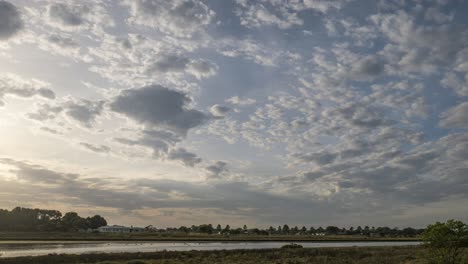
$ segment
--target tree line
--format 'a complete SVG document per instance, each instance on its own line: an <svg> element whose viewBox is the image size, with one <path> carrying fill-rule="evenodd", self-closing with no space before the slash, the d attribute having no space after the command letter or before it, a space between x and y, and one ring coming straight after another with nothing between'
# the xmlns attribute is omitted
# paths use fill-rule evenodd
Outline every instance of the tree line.
<svg viewBox="0 0 468 264"><path fill-rule="evenodd" d="M146 227L148 232L169 233L199 233L208 234L239 235L243 234L252 235L261 235L265 236L270 235L355 235L385 237L414 237L420 235L425 229L417 229L409 227L401 229L397 228L360 226L347 228L342 228L335 226L320 227L316 228L303 226L300 228L297 226L291 227L286 224L276 227L271 226L265 229L257 228L249 228L245 225L238 228L231 228L230 225L221 225L204 224L200 225L173 227L160 229L150 226ZM17 207L9 211L4 209L0 209L0 231L75 231L93 229L107 225L106 219L99 215L84 218L80 216L75 212L68 212L63 215L59 210L32 209Z"/></svg>
<svg viewBox="0 0 468 264"><path fill-rule="evenodd" d="M10 211L4 209L0 209L0 231L76 231L90 229L95 229L101 226L107 225L107 221L102 216L98 215L84 218L80 216L75 212L68 212L63 215L60 211L56 210L35 209L16 207Z"/></svg>
<svg viewBox="0 0 468 264"><path fill-rule="evenodd" d="M316 228L312 227L308 228L304 226L300 228L297 226L291 227L286 224L282 226L274 227L270 226L268 229L249 228L245 225L241 228L231 228L229 224L223 227L219 224L215 227L211 224L203 224L198 226L194 225L190 227L182 226L178 228L174 228L158 229L151 226L147 228L155 232L176 233L196 233L215 234L236 235L240 234L261 235L356 235L384 237L414 237L420 235L425 229L417 229L409 227L403 229L386 227L381 227L357 226L359 227L342 228L335 226L320 227Z"/></svg>

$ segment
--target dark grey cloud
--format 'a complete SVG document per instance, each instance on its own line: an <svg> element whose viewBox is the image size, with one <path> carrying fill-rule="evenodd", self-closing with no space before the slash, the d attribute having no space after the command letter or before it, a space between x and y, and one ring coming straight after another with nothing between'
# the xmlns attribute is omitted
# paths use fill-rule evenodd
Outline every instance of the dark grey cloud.
<svg viewBox="0 0 468 264"><path fill-rule="evenodd" d="M90 11L89 7L83 6L73 6L62 3L53 3L49 8L49 14L50 18L59 22L64 25L69 26L78 26L82 25L85 21L83 17L83 13L87 13Z"/></svg>
<svg viewBox="0 0 468 264"><path fill-rule="evenodd" d="M180 161L187 166L191 166L192 167L201 162L203 160L200 158L195 154L186 150L187 149L181 148L177 148L170 151L169 152L167 156L167 159L172 160L178 160Z"/></svg>
<svg viewBox="0 0 468 264"><path fill-rule="evenodd" d="M308 172L305 172L303 175L304 178L308 181L315 181L315 180L320 178L326 175L323 171L312 171Z"/></svg>
<svg viewBox="0 0 468 264"><path fill-rule="evenodd" d="M67 116L76 121L81 125L85 127L90 128L95 123L96 119L102 112L104 108L104 101L92 101L84 99L78 100L71 100L67 102L64 106L65 110L64 111Z"/></svg>
<svg viewBox="0 0 468 264"><path fill-rule="evenodd" d="M209 120L209 116L200 111L188 107L191 100L185 93L169 89L159 85L151 85L136 89L123 90L110 104L111 110L124 115L151 128L156 127L168 129L180 134L181 135L186 135L189 129L199 126Z"/></svg>
<svg viewBox="0 0 468 264"><path fill-rule="evenodd" d="M146 147L151 149L155 158L171 160L178 161L182 162L184 165L192 167L200 163L203 160L194 153L188 151L184 148L177 148L174 146L184 138L180 135L170 131L158 130L144 130L138 135L136 139L120 138L115 138L114 140L119 143L126 145L133 146L141 146Z"/></svg>
<svg viewBox="0 0 468 264"><path fill-rule="evenodd" d="M362 80L371 80L383 74L385 67L385 63L383 59L376 56L368 56L358 61L355 65L352 66L351 75L351 79Z"/></svg>
<svg viewBox="0 0 468 264"><path fill-rule="evenodd" d="M21 15L19 11L16 6L7 1L1 0L0 3L0 40L5 40L10 38L13 36L23 28L23 22L21 18Z"/></svg>
<svg viewBox="0 0 468 264"><path fill-rule="evenodd" d="M207 170L208 174L208 178L213 179L219 179L222 175L224 173L228 170L227 167L227 163L222 161L216 161L215 163L205 168Z"/></svg>
<svg viewBox="0 0 468 264"><path fill-rule="evenodd" d="M162 158L166 156L170 149L172 147L184 138L180 135L171 131L159 130L144 130L134 138L115 138L115 141L119 143L131 146L142 146L152 149L154 158Z"/></svg>

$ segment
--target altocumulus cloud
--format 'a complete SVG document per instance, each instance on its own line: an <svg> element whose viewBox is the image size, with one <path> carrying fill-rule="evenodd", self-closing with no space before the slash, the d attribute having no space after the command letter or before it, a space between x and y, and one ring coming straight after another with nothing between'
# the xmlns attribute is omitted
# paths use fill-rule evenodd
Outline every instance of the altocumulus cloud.
<svg viewBox="0 0 468 264"><path fill-rule="evenodd" d="M33 79L29 80L24 79L16 75L2 75L0 78L0 106L4 105L3 99L6 95L10 96L14 96L22 98L30 98L34 96L39 96L43 98L50 99L55 99L55 95L54 91L48 88L48 84L42 81Z"/></svg>
<svg viewBox="0 0 468 264"><path fill-rule="evenodd" d="M136 89L123 90L111 103L110 106L111 110L124 115L132 119L145 125L149 128L156 127L163 127L183 135L187 133L189 129L193 128L202 124L208 120L209 116L200 111L187 108L191 100L185 93L169 89L160 85L151 85Z"/></svg>
<svg viewBox="0 0 468 264"><path fill-rule="evenodd" d="M151 85L136 89L130 89L122 91L110 104L110 109L127 117L141 124L145 127L137 139L131 139L117 138L117 142L129 145L138 145L152 148L154 157L180 161L185 165L193 166L201 162L201 158L183 148L175 148L175 144L181 141L187 134L190 129L200 126L212 118L210 115L189 107L191 100L189 96L182 92L169 89L160 85Z"/></svg>

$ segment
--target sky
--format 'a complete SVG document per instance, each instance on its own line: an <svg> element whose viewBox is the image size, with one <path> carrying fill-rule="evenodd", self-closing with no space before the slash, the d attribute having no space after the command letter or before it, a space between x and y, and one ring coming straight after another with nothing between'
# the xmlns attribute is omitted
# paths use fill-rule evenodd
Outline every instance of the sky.
<svg viewBox="0 0 468 264"><path fill-rule="evenodd" d="M82 215L101 214L112 224L165 227L208 223L265 227L285 224L303 226L358 226L423 227L430 223L454 218L468 221L468 54L468 1L458 0L222 0L65 0L0 0L0 208L26 207L75 211Z"/></svg>

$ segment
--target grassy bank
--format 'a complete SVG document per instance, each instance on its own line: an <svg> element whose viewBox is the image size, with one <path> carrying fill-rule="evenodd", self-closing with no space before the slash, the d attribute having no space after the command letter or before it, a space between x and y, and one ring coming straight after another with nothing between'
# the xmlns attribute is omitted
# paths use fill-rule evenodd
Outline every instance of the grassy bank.
<svg viewBox="0 0 468 264"><path fill-rule="evenodd" d="M185 263L202 264L217 263L232 264L237 263L250 264L258 264L275 263L279 264L288 263L333 263L337 264L344 263L404 263L409 264L426 263L425 254L425 248L413 246L415 247L370 247L348 248L292 249L273 249L251 250L234 250L204 251L169 252L135 253L103 254L63 255L53 255L33 257L23 257L7 259L0 259L0 264L8 263L13 264L28 263L33 264L37 263L46 264L73 263L127 264L180 264ZM468 256L468 250L465 250L465 256Z"/></svg>
<svg viewBox="0 0 468 264"><path fill-rule="evenodd" d="M281 241L367 241L418 241L418 238L393 238L357 236L311 236L303 235L299 236L277 235L268 236L248 235L233 235L229 236L200 234L169 234L147 233L126 233L120 234L98 233L59 232L0 232L0 241L28 240L49 241L137 241Z"/></svg>

